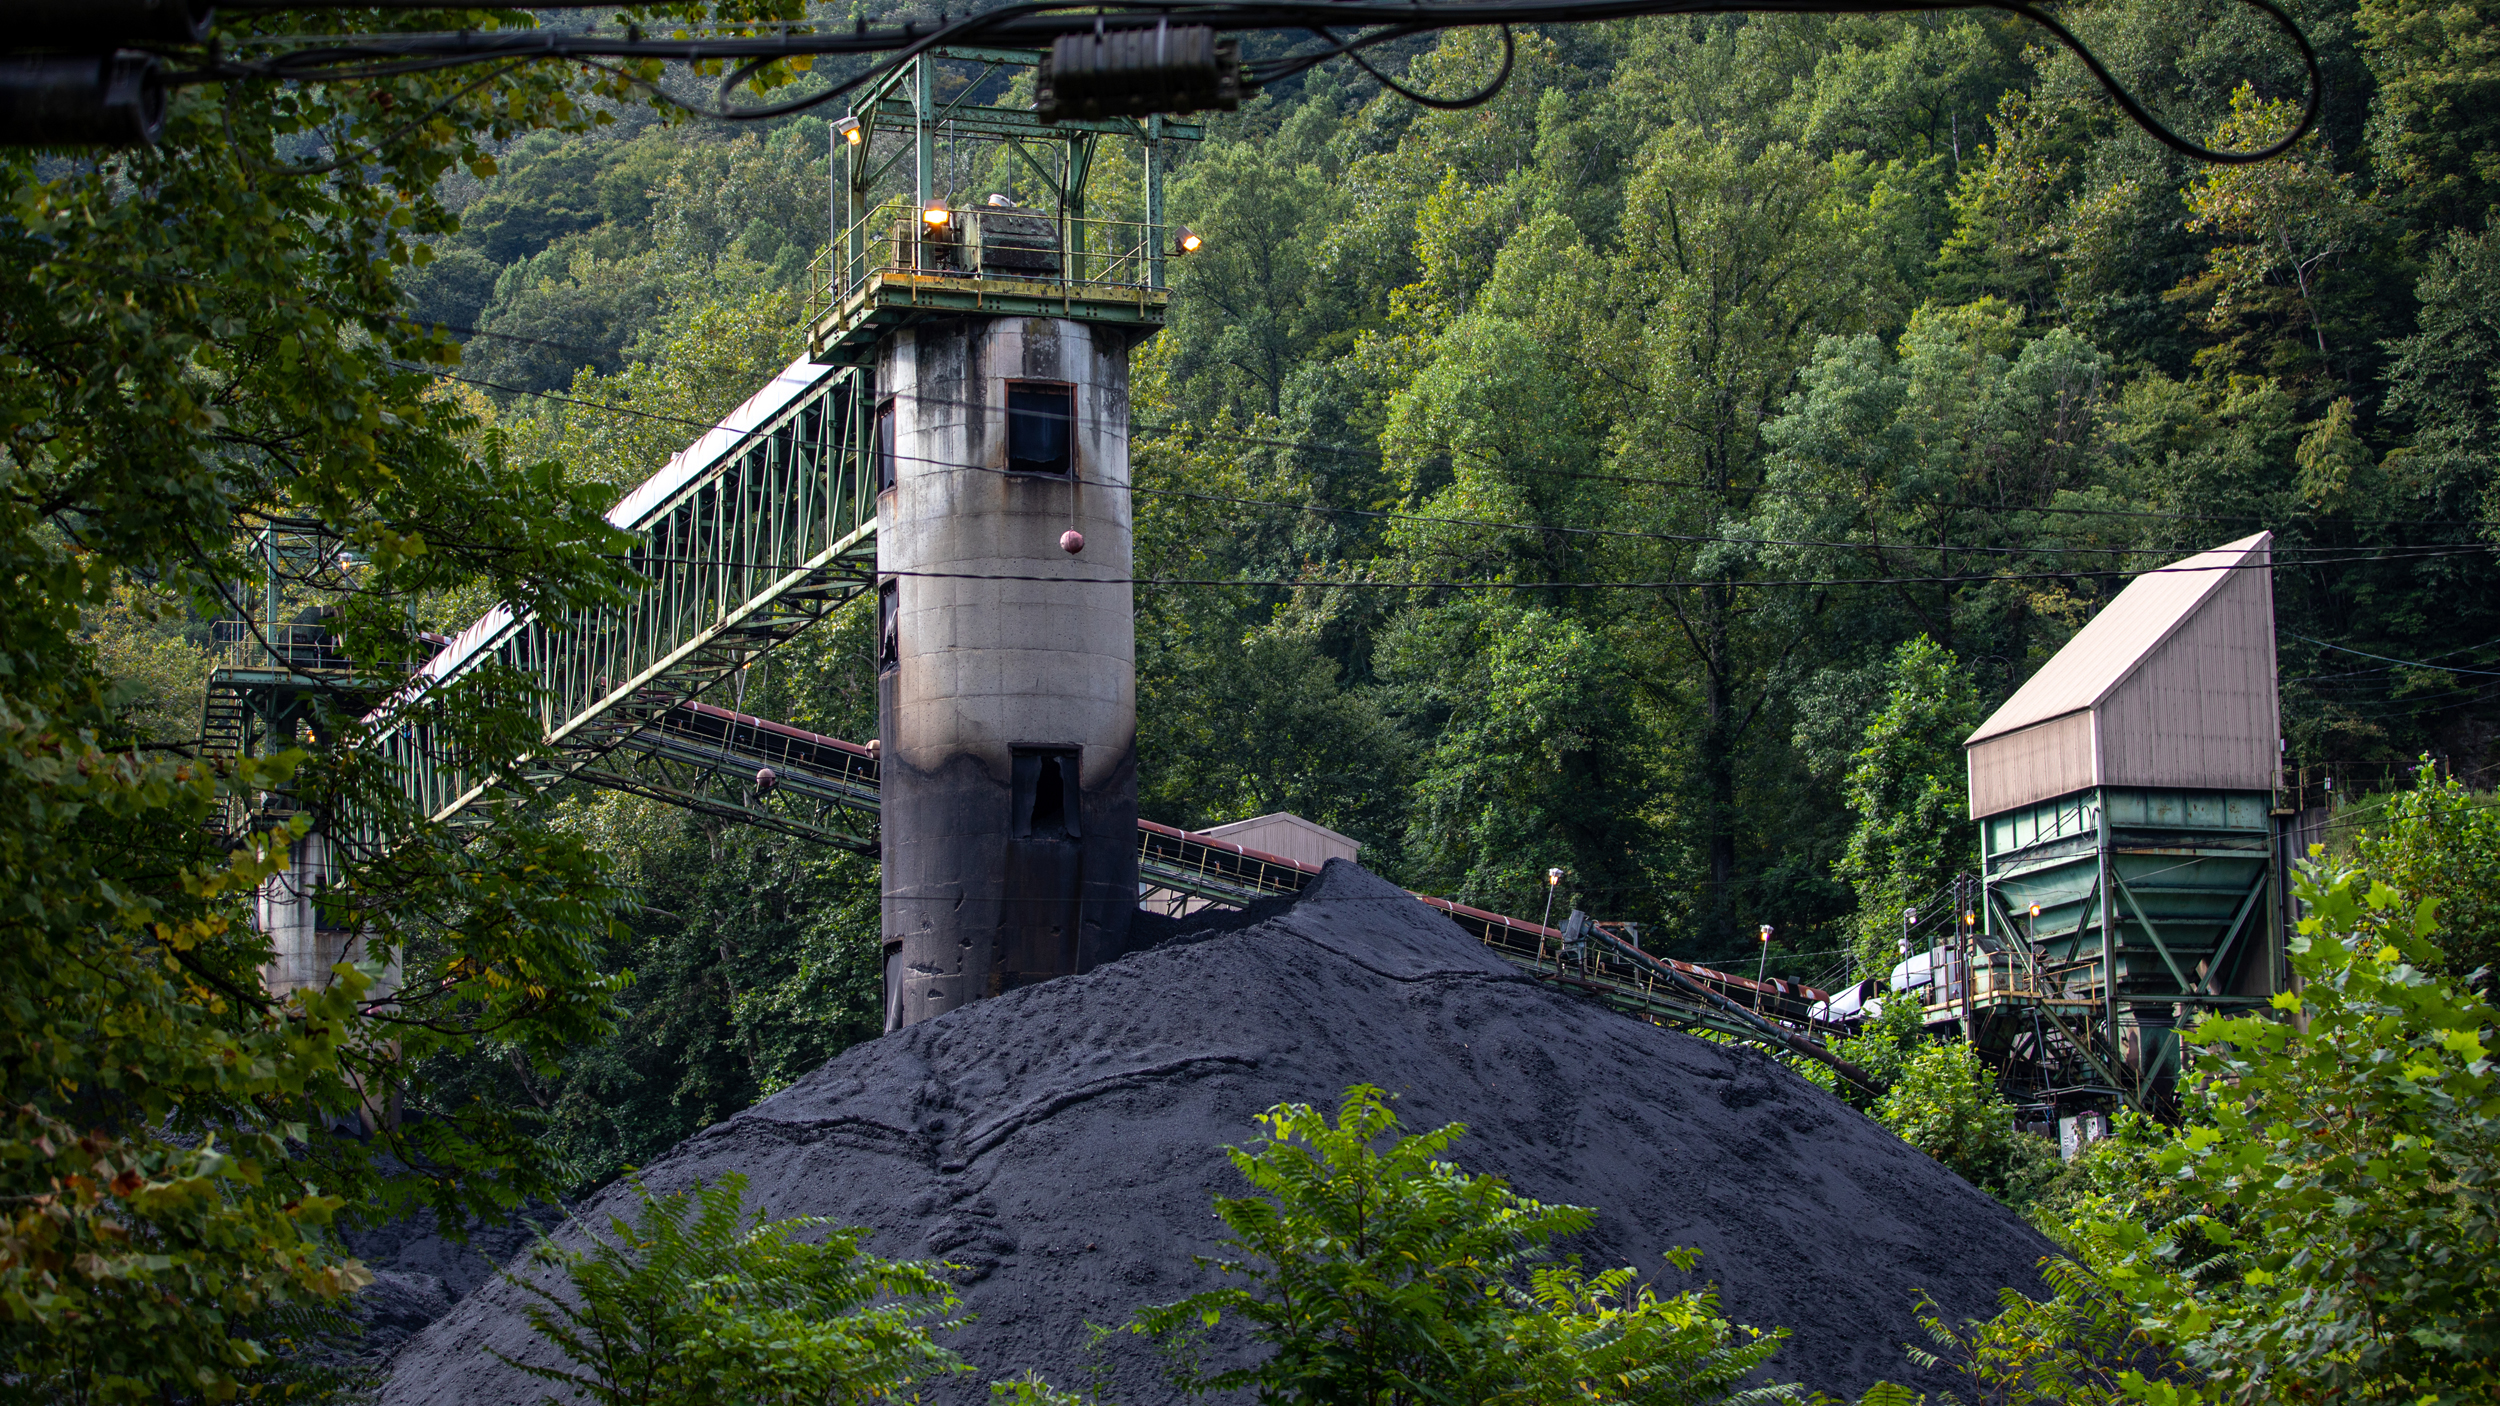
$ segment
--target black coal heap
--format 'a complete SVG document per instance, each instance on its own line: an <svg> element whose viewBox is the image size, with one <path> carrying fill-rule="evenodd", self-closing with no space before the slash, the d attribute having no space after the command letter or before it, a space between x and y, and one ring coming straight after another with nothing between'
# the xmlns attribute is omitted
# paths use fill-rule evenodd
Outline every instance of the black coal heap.
<svg viewBox="0 0 2500 1406"><path fill-rule="evenodd" d="M849 1050L795 1086L689 1140L645 1171L661 1192L737 1170L773 1216L818 1215L878 1228L877 1252L964 1264L964 1307L977 1318L950 1342L982 1371L931 1388L933 1402L986 1401L986 1382L1035 1369L1063 1387L1087 1384L1086 1322L1117 1324L1137 1305L1179 1298L1208 1280L1191 1262L1217 1239L1210 1197L1244 1190L1220 1148L1252 1139L1252 1116L1280 1100L1332 1104L1352 1082L1388 1088L1408 1129L1468 1123L1454 1157L1539 1199L1600 1207L1597 1228L1565 1248L1593 1269L1631 1263L1669 1290L1711 1279L1736 1321L1793 1331L1775 1371L1850 1396L1878 1378L1934 1385L1904 1359L1921 1290L1953 1317L1990 1314L2000 1285L2034 1288L2047 1241L1985 1194L1766 1057L1650 1026L1541 986L1490 954L1443 917L1357 866L1335 860L1296 902L1246 916L1246 927L1190 933L1097 970L979 1003ZM472 1294L403 1349L381 1398L389 1406L490 1406L539 1400L541 1387L480 1351L549 1357L518 1316L519 1293L497 1281ZM1109 1347L1110 1396L1127 1406L1174 1400L1148 1347L1123 1334ZM1662 1252L1689 1244L1705 1252L1694 1279L1675 1274ZM580 1209L593 1225L630 1203L620 1186Z"/></svg>

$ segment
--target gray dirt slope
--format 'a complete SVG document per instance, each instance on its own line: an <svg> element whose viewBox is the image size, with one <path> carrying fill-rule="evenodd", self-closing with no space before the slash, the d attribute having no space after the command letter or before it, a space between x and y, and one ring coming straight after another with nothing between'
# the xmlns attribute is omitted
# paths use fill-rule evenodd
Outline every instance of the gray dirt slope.
<svg viewBox="0 0 2500 1406"><path fill-rule="evenodd" d="M739 1170L772 1215L814 1214L878 1228L881 1254L940 1257L968 1266L964 1306L977 1317L951 1344L983 1372L935 1387L934 1402L980 1402L986 1381L1035 1368L1063 1387L1087 1384L1084 1328L1203 1285L1190 1260L1216 1238L1209 1198L1243 1190L1220 1146L1250 1140L1252 1116L1280 1100L1332 1104L1346 1085L1367 1080L1393 1091L1410 1130L1461 1119L1471 1128L1453 1155L1537 1198L1601 1207L1599 1226L1570 1247L1592 1268L1632 1263L1669 1289L1689 1284L1661 1260L1669 1247L1695 1245L1735 1320L1792 1329L1779 1375L1852 1396L1876 1378L1919 1382L1900 1345L1919 1340L1913 1297L1925 1290L1953 1317L1986 1314L2000 1285L2031 1286L2048 1243L1998 1203L1765 1057L1648 1026L1538 985L1489 954L1453 924L1357 866L1334 861L1304 897L1243 929L1171 941L1088 974L1018 991L851 1049L793 1087L689 1140L645 1171L655 1190ZM490 1406L539 1400L539 1387L481 1352L536 1353L508 1284L474 1292L399 1354L381 1400L389 1406ZM1109 1355L1111 1395L1127 1406L1174 1400L1142 1345L1123 1341ZM615 1187L580 1210L595 1225L625 1202Z"/></svg>

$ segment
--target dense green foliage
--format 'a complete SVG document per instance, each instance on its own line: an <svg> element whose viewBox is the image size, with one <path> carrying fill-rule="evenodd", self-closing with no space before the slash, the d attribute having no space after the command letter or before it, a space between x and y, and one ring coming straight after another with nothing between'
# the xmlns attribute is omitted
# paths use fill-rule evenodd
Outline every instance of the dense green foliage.
<svg viewBox="0 0 2500 1406"><path fill-rule="evenodd" d="M2470 780L2488 763L2500 304L2494 16L2485 0L2300 0L2330 78L2324 122L2290 158L2253 168L2193 168L2121 121L2070 59L1999 16L1677 18L1522 33L1518 76L1485 108L1434 113L1326 67L1220 118L1178 171L1172 206L1209 244L1180 268L1172 324L1136 360L1140 574L1229 583L1139 590L1141 762L1147 814L1194 826L1286 807L1362 839L1370 864L1410 885L1524 913L1559 864L1588 908L1687 956L1729 957L1768 921L1790 974L1818 976L1969 855L1952 744L2122 585L2127 572L2264 527L2277 532L2290 761L2384 774L2431 750ZM67 1398L223 1394L261 1370L272 1325L359 1282L323 1224L430 1202L449 1216L611 1177L877 1028L870 867L614 798L567 796L460 842L412 818L352 748L281 752L220 771L187 756L210 619L241 615L249 534L276 518L319 518L354 554L339 627L356 657L393 667L497 597L551 606L600 598L615 544L595 515L788 359L826 195L821 118L737 130L657 122L606 76L529 68L330 85L187 89L160 148L102 160L7 154L0 309L0 1011L1 1331L12 1379ZM2300 73L2262 18L2220 0L2092 0L2060 11L2179 129L2226 142L2282 131ZM350 858L333 909L403 968L395 1000L371 999L378 962L320 993L270 1001L245 908L295 828L228 851L205 823L226 801L279 792L308 820L358 808L409 842ZM2368 863L2449 903L2453 972L2488 956L2479 812L2435 788L2394 807ZM2215 1331L2445 1389L2464 1329L2388 1330L2359 1306L2277 1342L2252 1289ZM850 738L869 727L857 621L747 671L737 702ZM2261 1232L2205 1213L2204 1159L2123 1141L2078 1174L2165 1240ZM516 756L537 725L510 693L456 703L441 725L487 755ZM1466 33L1395 50L1418 83L1472 87L1496 41ZM394 10L228 16L223 35L435 25L439 16ZM1984 1142L1971 1081L1939 1063L1928 1086L1939 1149ZM1604 1280L1550 1286L1583 1318L1645 1311ZM1135 212L1135 158L1105 153L1096 212ZM372 1140L316 1135L394 1097L411 1117ZM948 190L1015 182L949 145ZM321 727L352 743L363 699L338 697Z"/></svg>
<svg viewBox="0 0 2500 1406"><path fill-rule="evenodd" d="M2150 1333L2211 1377L2203 1387L2155 1391L2154 1400L2480 1402L2500 1386L2500 1282L2491 1269L2500 1247L2500 1082L2485 1042L2500 1020L2490 1004L2438 974L2432 903L2410 904L2388 885L2348 873L2302 884L2310 910L2291 946L2302 989L2275 999L2289 1020L2259 1014L2203 1020L2193 1032L2201 1097L2197 1115L2151 1165L2197 1213L2151 1231L2133 1220L2110 1220L2084 1229L2095 1267L2136 1310ZM2188 1239L2221 1252L2220 1272L2190 1273L2180 1254Z"/></svg>
<svg viewBox="0 0 2500 1406"><path fill-rule="evenodd" d="M1334 1117L1309 1105L1279 1105L1262 1116L1263 1140L1229 1153L1256 1195L1216 1198L1216 1213L1230 1232L1222 1254L1203 1262L1227 1281L1181 1301L1139 1311L1136 1326L1176 1351L1175 1384L1192 1394L1248 1390L1261 1402L1408 1406L1428 1402L1673 1406L1794 1399L1793 1388L1745 1386L1782 1340L1728 1325L1710 1293L1690 1291L1662 1299L1629 1267L1586 1277L1574 1262L1532 1264L1552 1238L1588 1228L1594 1212L1521 1198L1497 1177L1468 1174L1440 1157L1465 1131L1461 1124L1405 1135L1381 1091L1361 1084L1347 1090ZM1229 1318L1246 1329L1260 1356L1247 1366L1206 1373L1189 1349L1199 1334ZM1699 1254L1677 1255L1676 1268L1690 1271Z"/></svg>
<svg viewBox="0 0 2500 1406"><path fill-rule="evenodd" d="M968 1368L931 1339L957 1301L940 1264L882 1261L861 1251L869 1232L810 1217L777 1221L743 1211L744 1176L730 1173L715 1183L657 1197L634 1182L639 1205L632 1223L612 1217L604 1237L591 1230L589 1251L570 1250L543 1236L531 1257L535 1266L562 1271L564 1282L552 1290L508 1270L506 1280L529 1295L526 1318L572 1365L559 1368L503 1358L534 1378L566 1386L570 1397L609 1406L844 1406L896 1397L913 1381Z"/></svg>
<svg viewBox="0 0 2500 1406"><path fill-rule="evenodd" d="M2425 761L2416 774L2416 785L2358 809L2353 858L2370 876L2434 906L2439 967L2447 976L2490 990L2487 977L2476 979L2500 961L2500 815L2486 798L2477 798L2458 781Z"/></svg>
<svg viewBox="0 0 2500 1406"><path fill-rule="evenodd" d="M457 348L403 319L401 279L455 223L439 195L454 170L490 175L495 150L531 129L589 132L624 87L551 70L509 69L296 89L260 84L187 89L171 103L163 145L99 158L1 154L0 255L16 274L0 283L0 861L0 1011L0 1354L12 1391L71 1401L217 1398L269 1380L269 1344L365 1278L326 1227L430 1204L452 1222L555 1187L553 1160L513 1105L474 1098L435 1071L488 1054L529 1068L608 1034L618 976L600 960L620 894L583 841L524 815L462 845L409 813L395 786L352 748L278 748L217 766L193 754L200 668L179 624L243 615L250 535L274 520L318 520L349 555L331 585L347 650L384 678L417 652L412 620L465 593L554 607L599 600L612 586L602 494L547 463L515 459L436 389ZM271 949L247 921L252 891L304 834L351 808L402 841L387 850L352 845L323 904L331 924L369 931L368 960L324 989L271 998L258 974ZM454 743L510 758L538 728L522 698L488 688L447 704L437 723ZM388 12L230 19L223 36L430 22ZM219 810L270 801L285 823L227 843L208 823ZM327 740L354 741L360 694L321 698L312 725ZM365 1138L335 1132L396 1107L410 1116Z"/></svg>
<svg viewBox="0 0 2500 1406"><path fill-rule="evenodd" d="M1931 1347L1908 1346L1911 1361L1956 1373L1969 1396L1949 1392L1946 1402L1985 1406L2114 1406L2129 1400L2129 1375L2160 1381L2176 1374L2176 1368L2150 1343L2129 1307L2088 1271L2071 1261L2051 1260L2042 1266L2052 1293L2037 1301L2010 1289L2001 1292L2002 1311L1994 1317L1966 1323L1947 1322L1930 1303L1920 1317ZM1856 1406L1923 1406L1925 1396L1881 1382L1861 1396Z"/></svg>
<svg viewBox="0 0 2500 1406"><path fill-rule="evenodd" d="M1901 646L1883 675L1883 706L1865 726L1859 747L1849 756L1842 794L1856 819L1836 869L1858 897L1858 921L1853 940L1861 971L1887 970L1905 933L1903 917L1921 904L1950 907L1949 881L1971 866L1961 826L1968 812L1967 774L1959 743L1981 721L1977 689L1951 656L1922 636Z"/></svg>
<svg viewBox="0 0 2500 1406"><path fill-rule="evenodd" d="M1891 1085L1872 1110L1874 1116L1906 1141L2007 1203L2021 1208L2055 1169L2057 1152L2052 1142L2016 1127L2016 1110L1998 1093L1995 1074L1968 1043L1951 1039L1918 1041L1891 1073Z"/></svg>

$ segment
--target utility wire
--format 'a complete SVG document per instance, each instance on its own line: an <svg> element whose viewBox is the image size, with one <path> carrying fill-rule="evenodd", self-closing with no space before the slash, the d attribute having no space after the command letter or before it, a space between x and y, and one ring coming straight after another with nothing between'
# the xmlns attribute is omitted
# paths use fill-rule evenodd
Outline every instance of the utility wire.
<svg viewBox="0 0 2500 1406"><path fill-rule="evenodd" d="M1516 476L1719 493L1732 493L1858 503L1854 496L1836 491L1768 485L1715 484L1642 476L1524 467L1497 462L1496 468ZM2021 514L2259 525L2274 520L2262 515L2177 513L2150 509L2090 508L2071 505L2000 505L1929 502L1902 506L2000 516ZM412 362L398 362L405 369L490 390L631 417L677 424L707 433L728 427L725 423L644 410L614 402L596 401L455 373ZM1378 449L1222 431L1185 422L1144 422L1131 425L1131 439L1162 434L1182 440L1205 439L1380 460L1387 457ZM452 332L600 356L609 353L545 339L439 324ZM2346 520L2352 527L2455 527L2450 519L2359 518ZM915 394L918 402L954 408L995 408L961 400ZM781 369L738 368L762 381ZM1912 544L1890 544L1938 550L1982 550L1955 546L1929 548ZM730 369L724 363L693 363L714 370ZM1312 511L1352 511L1304 505L1292 505ZM2139 550L2165 553L2170 547L2149 547ZM2120 554L2140 549L2097 549Z"/></svg>
<svg viewBox="0 0 2500 1406"><path fill-rule="evenodd" d="M878 570L876 577L1021 582L1161 588L1166 587L1417 590L1561 591L1574 590L1668 590L1982 583L2030 580L2070 580L2080 573L2047 571L1982 574L1807 578L1761 577L1587 581L1396 580L1381 578L1210 578L1130 576L1073 576L1061 574ZM696 565L764 571L792 572L807 569L806 563L757 561L626 553L614 559L669 565ZM2273 569L2271 562L2245 562L2198 566L2172 565L2131 572L2096 573L2130 577ZM2328 565L2383 559L2375 554L2307 564ZM2417 553L2422 556L2463 554L2450 551ZM2486 547L2474 547L2477 554L2491 550ZM826 563L818 569L840 569Z"/></svg>
<svg viewBox="0 0 2500 1406"><path fill-rule="evenodd" d="M2461 668L2422 661L2400 659L2359 650L2283 630L2289 637L2332 650L2388 663L2392 665L2422 668L2454 673L2496 678L2500 678L2500 671ZM2468 645L2467 649L2485 647Z"/></svg>
<svg viewBox="0 0 2500 1406"><path fill-rule="evenodd" d="M1508 0L1504 3L1388 3L1384 0L1093 0L1081 6L1062 0L1022 0L959 19L871 30L862 16L850 31L757 33L727 38L652 38L630 24L623 33L516 31L414 32L331 38L266 57L233 57L214 51L202 67L169 76L177 84L269 79L309 82L357 81L516 58L576 62L606 70L687 111L724 120L762 120L818 106L883 78L923 55L948 46L1044 47L1059 37L1097 31L1107 14L1212 27L1230 32L1303 31L1318 35L1363 69L1393 91L1438 108L1478 106L1502 92L1511 70L1508 27L1720 13L1863 14L1996 10L2036 24L2072 53L2120 110L2158 142L2194 160L2243 165L2287 152L2310 132L2321 110L2323 86L2319 57L2304 32L2274 0L2239 0L2269 18L2295 46L2305 68L2307 92L2300 120L2284 139L2252 152L2219 152L2180 136L2144 107L2075 33L2049 12L2021 0ZM1505 32L1505 59L1495 80L1460 98L1440 98L1410 90L1369 64L1359 50L1421 34L1488 26ZM862 73L802 97L756 107L729 106L733 86L774 60L842 54L886 56ZM709 107L688 103L613 65L614 60L680 62L737 61ZM1288 76L1306 65L1288 58L1249 75L1254 83ZM376 7L315 2L295 9L351 9ZM1369 30L1340 41L1334 30Z"/></svg>

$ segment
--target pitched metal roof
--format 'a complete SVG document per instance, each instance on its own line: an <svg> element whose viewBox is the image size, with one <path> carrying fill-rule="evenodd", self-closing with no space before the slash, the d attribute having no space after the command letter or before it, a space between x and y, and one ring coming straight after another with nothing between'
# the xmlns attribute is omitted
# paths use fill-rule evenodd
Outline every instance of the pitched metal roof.
<svg viewBox="0 0 2500 1406"><path fill-rule="evenodd" d="M2264 569L2270 559L2271 533L2261 532L2139 575L1965 741L1966 746L2101 704L2239 570Z"/></svg>

